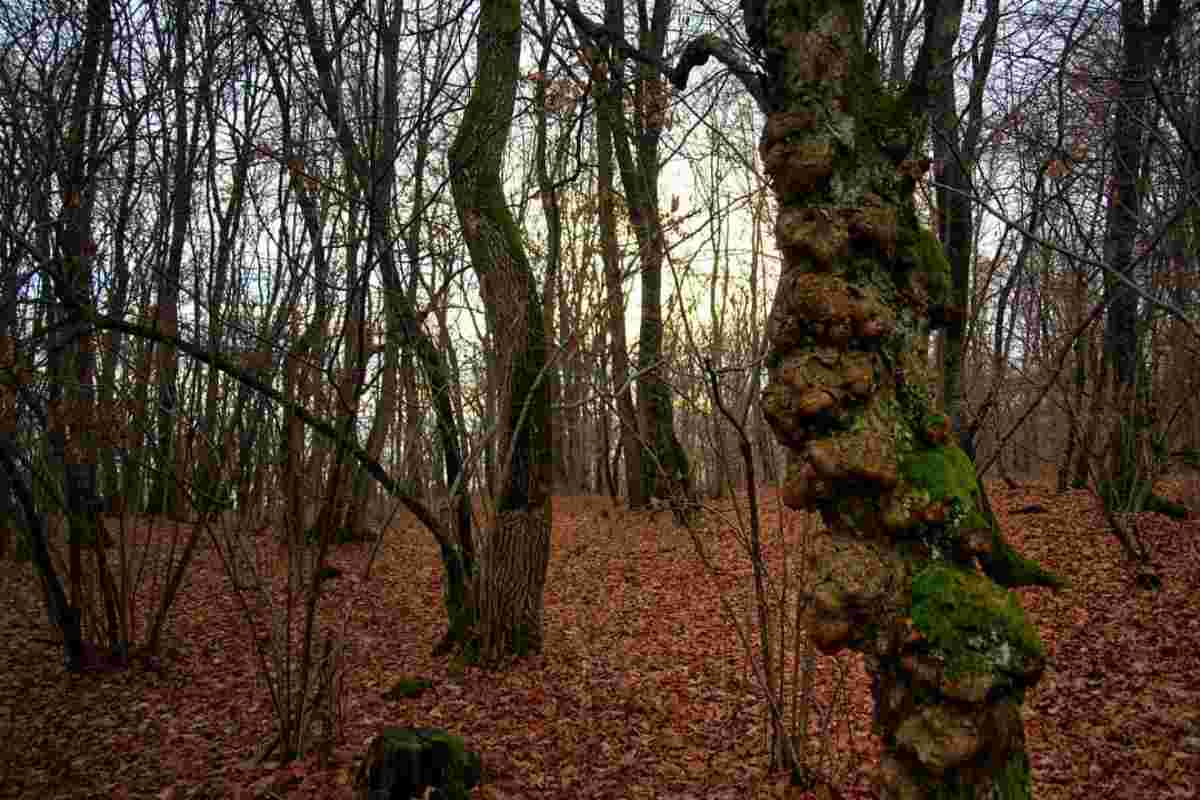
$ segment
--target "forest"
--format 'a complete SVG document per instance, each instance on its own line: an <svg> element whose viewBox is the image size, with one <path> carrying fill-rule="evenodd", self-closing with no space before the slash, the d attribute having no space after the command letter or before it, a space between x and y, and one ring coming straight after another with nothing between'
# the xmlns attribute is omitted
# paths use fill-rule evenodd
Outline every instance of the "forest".
<svg viewBox="0 0 1200 800"><path fill-rule="evenodd" d="M0 798L763 798L929 800L1198 796L1200 785L1200 65L1197 0L413 0L9 0L0 7L0 587Z"/></svg>

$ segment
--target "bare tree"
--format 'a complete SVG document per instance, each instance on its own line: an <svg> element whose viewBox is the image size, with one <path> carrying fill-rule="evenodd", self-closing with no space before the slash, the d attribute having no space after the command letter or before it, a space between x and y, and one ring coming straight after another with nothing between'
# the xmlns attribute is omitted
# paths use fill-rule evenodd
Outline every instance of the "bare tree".
<svg viewBox="0 0 1200 800"><path fill-rule="evenodd" d="M455 203L486 307L494 352L489 366L498 390L498 473L496 517L482 544L473 599L472 635L467 642L484 662L492 663L509 654L521 655L540 651L543 638L543 595L550 544L552 468L547 345L540 293L503 190L501 166L514 106L521 51L520 8L518 0L484 0L480 7L475 83L448 160Z"/></svg>

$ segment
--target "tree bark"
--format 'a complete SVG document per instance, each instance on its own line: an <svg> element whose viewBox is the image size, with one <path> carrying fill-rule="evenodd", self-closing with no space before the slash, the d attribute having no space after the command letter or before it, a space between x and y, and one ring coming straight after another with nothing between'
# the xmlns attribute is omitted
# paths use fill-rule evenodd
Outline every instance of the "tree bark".
<svg viewBox="0 0 1200 800"><path fill-rule="evenodd" d="M596 102L598 111L595 126L597 145L597 187L610 349L612 367L611 378L616 401L616 414L624 460L628 504L630 508L641 508L648 503L642 480L642 451L639 440L637 412L634 403L625 322L625 301L616 225L613 141L613 120L619 112L619 89L609 82L601 81L598 85Z"/></svg>
<svg viewBox="0 0 1200 800"><path fill-rule="evenodd" d="M478 69L463 119L448 155L455 207L489 313L494 354L494 382L498 389L497 482L496 518L481 545L474 595L474 624L468 652L484 663L496 663L508 656L540 652L543 639L543 595L550 547L552 462L545 329L537 283L502 189L501 166L514 108L521 44L520 3L515 0L482 0L477 45Z"/></svg>
<svg viewBox="0 0 1200 800"><path fill-rule="evenodd" d="M767 121L760 148L780 206L775 236L785 261L769 322L768 384L763 397L764 414L789 454L782 499L793 508L819 510L830 533L814 550L809 637L825 653L849 648L863 652L872 683L884 751L879 778L884 798L1028 798L1030 778L1020 714L1020 699L1044 668L1039 640L1003 587L1022 583L1033 567L1008 548L991 518L971 461L951 440L951 421L932 407L926 353L918 346L929 320L944 325L950 304L950 268L936 239L918 223L912 189L928 165L909 157L925 136L925 112L953 78L951 53L961 21L962 0L927 3L924 36L908 86L896 93L882 85L878 65L865 48L863 3L859 0L743 0L748 39L764 59L761 94ZM979 625L989 631L1000 650L971 644ZM978 558L988 578L973 571Z"/></svg>

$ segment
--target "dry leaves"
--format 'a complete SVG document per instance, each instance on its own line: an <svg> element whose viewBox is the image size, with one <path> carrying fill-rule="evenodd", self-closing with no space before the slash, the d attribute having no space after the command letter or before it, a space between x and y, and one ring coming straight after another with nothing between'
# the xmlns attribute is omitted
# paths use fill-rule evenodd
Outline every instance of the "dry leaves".
<svg viewBox="0 0 1200 800"><path fill-rule="evenodd" d="M214 551L202 552L184 590L164 654L165 670L69 677L58 661L29 564L0 563L0 623L8 634L0 643L0 798L349 798L355 756L381 724L440 725L461 734L484 756L486 785L475 792L480 798L806 798L766 771L762 707L729 625L720 616L718 592L731 593L740 609L750 570L732 540L714 534L710 545L721 573L710 576L668 515L612 513L600 497L555 500L555 537L546 602L547 652L500 674L461 668L429 656L442 631L441 580L433 542L415 526L390 530L369 579L358 580L369 546L341 546L334 560L342 572L328 606L351 619L345 742L322 767L315 758L288 765L256 763L254 756L271 734L271 713L244 628ZM1147 797L1186 798L1200 795L1200 524L1144 514L1140 525L1162 568L1164 587L1159 593L1137 592L1088 495L994 489L993 502L1013 543L1071 579L1071 588L1057 596L1045 590L1023 591L1023 601L1046 641L1052 667L1028 700L1027 729L1037 798ZM380 695L401 676L428 676L435 686L417 699L388 703ZM861 679L849 700L865 727L871 702ZM873 796L866 777L841 790L848 799ZM1006 515L1035 501L1050 510L1045 514Z"/></svg>

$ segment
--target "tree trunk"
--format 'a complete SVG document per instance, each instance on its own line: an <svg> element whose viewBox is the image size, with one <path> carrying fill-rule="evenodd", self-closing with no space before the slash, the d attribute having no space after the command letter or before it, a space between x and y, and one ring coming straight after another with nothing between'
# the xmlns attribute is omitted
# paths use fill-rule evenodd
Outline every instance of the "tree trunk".
<svg viewBox="0 0 1200 800"><path fill-rule="evenodd" d="M572 141L569 136L560 136L555 147L555 157L550 159L548 136L547 80L535 82L534 92L535 126L535 167L537 175L538 195L546 228L546 242L544 258L543 313L546 340L550 349L560 340L566 341L571 332L559 326L556 314L561 291L563 252L563 222L559 182L556 178L564 147ZM568 465L569 449L566 445L569 426L560 424L553 428L554 484L566 492L572 484ZM547 374L549 401L552 408L561 408L566 365L563 357L566 353L558 352L554 362L548 365ZM548 74L553 48L553 33L543 30L542 50L539 55L538 70L543 75Z"/></svg>
<svg viewBox="0 0 1200 800"><path fill-rule="evenodd" d="M191 13L188 0L179 0L174 12L175 31L171 87L174 95L174 140L171 149L173 171L170 201L170 242L165 265L157 277L157 325L171 335L177 335L183 252L191 214L192 188L192 165L195 159L196 134L189 135L190 90L186 83L189 59L188 53ZM156 478L153 484L150 512L174 517L179 511L180 485L185 477L176 473L177 454L178 354L172 346L156 344L158 387L156 430Z"/></svg>
<svg viewBox="0 0 1200 800"><path fill-rule="evenodd" d="M642 480L642 450L639 442L638 419L634 403L625 325L625 303L616 224L612 137L612 122L619 109L619 91L608 82L599 82L597 104L598 110L595 126L597 140L599 215L602 243L613 392L616 398L616 414L624 460L629 508L642 508L648 503Z"/></svg>
<svg viewBox="0 0 1200 800"><path fill-rule="evenodd" d="M1003 585L1021 584L1034 570L1004 543L979 491L972 461L951 441L951 421L931 408L926 354L918 347L928 319L944 324L950 303L950 267L936 239L918 223L912 188L928 164L908 158L924 139L924 113L953 77L951 56L962 14L961 0L927 3L924 37L908 87L898 93L885 87L863 41L863 4L858 0L746 0L743 4L749 42L763 57L767 73L741 72L741 77L768 116L760 148L780 205L775 235L784 262L769 322L769 382L763 397L764 414L789 454L782 499L790 508L819 510L830 533L815 546L809 635L821 651L859 650L871 675L882 742L881 788L884 798L1028 798L1029 779L1019 701L1044 669L1041 645ZM677 85L686 85L687 69L714 56L737 68L735 58L704 36L686 47L673 76ZM971 643L981 625L1005 657L977 656ZM983 563L986 578L972 568L976 557Z"/></svg>
<svg viewBox="0 0 1200 800"><path fill-rule="evenodd" d="M112 12L107 0L89 0L86 24L63 152L57 154L61 164L58 175L63 201L57 221L57 269L52 276L61 324L52 332L50 361L49 444L54 468L61 470L68 523L70 607L64 606L60 594L50 604L51 615L62 626L68 671L83 669L80 623L83 602L82 549L98 542L97 436L99 432L95 406L96 332L70 323L78 308L90 302L92 289L92 215L94 199L94 176L85 166L100 141L98 128L101 112L92 96L106 69L111 46ZM25 512L32 534L41 521L35 521L32 507ZM51 572L43 568L41 577L49 583L57 580ZM10 480L18 480L14 461L9 471Z"/></svg>
<svg viewBox="0 0 1200 800"><path fill-rule="evenodd" d="M494 664L509 656L540 652L543 639L543 596L550 546L552 461L545 332L538 287L503 191L501 164L514 108L521 44L520 4L515 0L482 0L477 45L478 69L463 119L449 153L452 192L458 216L489 313L494 354L494 385L498 388L497 489L496 517L481 546L474 596L474 629L466 650L484 663Z"/></svg>
<svg viewBox="0 0 1200 800"><path fill-rule="evenodd" d="M651 65L639 62L633 83L635 118L627 121L621 114L610 114L609 120L631 224L638 243L641 280L641 311L638 350L637 410L640 441L642 501L658 496L669 500L679 522L685 522L694 514L695 504L687 456L675 432L671 385L667 382L663 355L662 274L666 253L666 240L659 211L658 186L660 171L659 145L662 131L668 124L669 111L667 85ZM651 14L641 0L638 9L639 42L652 59L663 59L673 4L670 0L656 0ZM609 76L610 92L618 92L625 69L623 57L616 50L610 57ZM624 24L621 2L606 0L606 26L611 30L620 30Z"/></svg>
<svg viewBox="0 0 1200 800"><path fill-rule="evenodd" d="M1145 149L1149 143L1147 114L1154 91L1150 84L1165 49L1164 44L1180 20L1180 0L1166 0L1158 4L1152 18L1147 20L1144 0L1122 0L1120 18L1122 35L1123 61L1112 123L1112 170L1110 175L1104 246L1105 273L1104 286L1108 306L1104 334L1104 356L1113 366L1110 401L1114 414L1108 439L1109 446L1099 478L1100 494L1109 512L1140 511L1140 503L1129 504L1139 493L1136 475L1128 469L1137 466L1136 443L1148 434L1143 418L1137 413L1140 373L1139 345L1140 341L1139 296L1129 282L1139 259L1133 255L1146 188L1143 179Z"/></svg>
<svg viewBox="0 0 1200 800"><path fill-rule="evenodd" d="M994 51L1000 11L998 0L989 0L982 28L982 41L974 66L964 124L960 123L954 81L943 81L933 101L932 125L934 161L942 170L937 184L937 230L950 267L951 295L940 352L941 356L943 409L950 418L960 446L973 460L975 456L975 435L978 429L966 420L963 374L969 321L971 317L971 267L974 242L973 219L973 170L983 118L982 98Z"/></svg>

